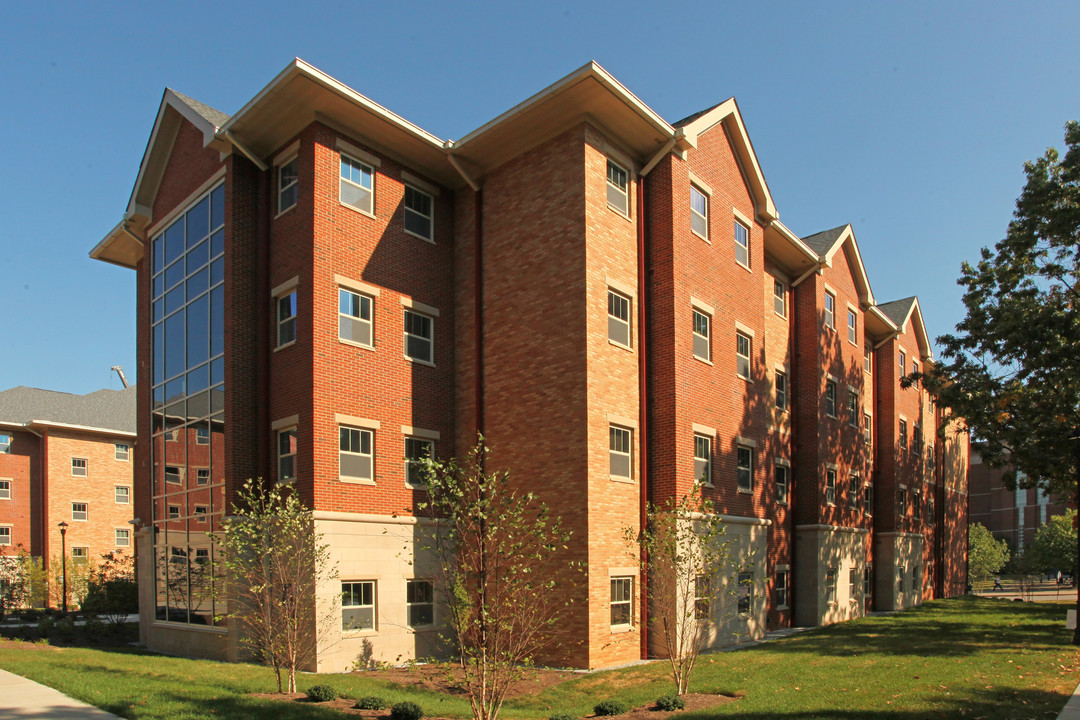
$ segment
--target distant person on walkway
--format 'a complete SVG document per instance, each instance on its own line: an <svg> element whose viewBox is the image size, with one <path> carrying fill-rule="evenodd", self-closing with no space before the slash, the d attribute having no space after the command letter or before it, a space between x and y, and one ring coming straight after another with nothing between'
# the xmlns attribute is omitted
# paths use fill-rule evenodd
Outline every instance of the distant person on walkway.
<svg viewBox="0 0 1080 720"><path fill-rule="evenodd" d="M1057 572L1057 584L1060 585L1062 584L1062 573L1059 569Z"/></svg>
<svg viewBox="0 0 1080 720"><path fill-rule="evenodd" d="M1004 590L1003 586L1001 584L1000 580L1000 576L996 576L995 579L993 590Z"/></svg>

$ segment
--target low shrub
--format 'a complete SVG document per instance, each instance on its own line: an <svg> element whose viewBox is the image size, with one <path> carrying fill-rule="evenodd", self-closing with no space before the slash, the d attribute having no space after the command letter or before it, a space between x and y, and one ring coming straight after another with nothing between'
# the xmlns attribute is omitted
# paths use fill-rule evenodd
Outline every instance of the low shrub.
<svg viewBox="0 0 1080 720"><path fill-rule="evenodd" d="M55 623L51 616L45 615L38 620L37 627L39 636L43 637L47 637L53 630Z"/></svg>
<svg viewBox="0 0 1080 720"><path fill-rule="evenodd" d="M598 716L608 716L624 714L630 710L630 706L625 701L616 699L610 699L601 702L594 706L594 713Z"/></svg>
<svg viewBox="0 0 1080 720"><path fill-rule="evenodd" d="M73 637L75 633L75 619L71 616L65 616L55 622L55 632L57 636L68 639Z"/></svg>
<svg viewBox="0 0 1080 720"><path fill-rule="evenodd" d="M18 612L18 617L25 622L37 622L41 616L41 612L35 609L24 609Z"/></svg>
<svg viewBox="0 0 1080 720"><path fill-rule="evenodd" d="M101 620L93 616L85 622L84 631L86 637L95 640L102 640L110 631Z"/></svg>
<svg viewBox="0 0 1080 720"><path fill-rule="evenodd" d="M386 707L385 701L381 697L375 696L366 696L359 698L354 706L355 709L376 710L380 710Z"/></svg>
<svg viewBox="0 0 1080 720"><path fill-rule="evenodd" d="M415 703L407 701L403 701L392 706L390 716L392 720L420 720L423 716L423 712L420 706Z"/></svg>
<svg viewBox="0 0 1080 720"><path fill-rule="evenodd" d="M569 713L558 713L550 716L549 720L579 720L578 717Z"/></svg>
<svg viewBox="0 0 1080 720"><path fill-rule="evenodd" d="M306 694L308 699L314 702L326 702L337 699L338 695L337 691L333 687L326 685L316 685L307 689Z"/></svg>
<svg viewBox="0 0 1080 720"><path fill-rule="evenodd" d="M672 711L685 709L686 705L685 700L680 696L672 694L659 696L656 701L657 708L662 711Z"/></svg>

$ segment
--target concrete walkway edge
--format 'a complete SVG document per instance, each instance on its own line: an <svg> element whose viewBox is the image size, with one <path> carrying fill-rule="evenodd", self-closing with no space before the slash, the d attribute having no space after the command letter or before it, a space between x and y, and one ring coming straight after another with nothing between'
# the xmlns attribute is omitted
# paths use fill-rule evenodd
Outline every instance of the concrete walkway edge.
<svg viewBox="0 0 1080 720"><path fill-rule="evenodd" d="M1080 720L1080 684L1079 684L1066 704L1058 717L1058 720Z"/></svg>
<svg viewBox="0 0 1080 720"><path fill-rule="evenodd" d="M56 690L5 670L0 670L0 720L21 720L31 718L49 718L55 720L110 720L119 717L67 696Z"/></svg>

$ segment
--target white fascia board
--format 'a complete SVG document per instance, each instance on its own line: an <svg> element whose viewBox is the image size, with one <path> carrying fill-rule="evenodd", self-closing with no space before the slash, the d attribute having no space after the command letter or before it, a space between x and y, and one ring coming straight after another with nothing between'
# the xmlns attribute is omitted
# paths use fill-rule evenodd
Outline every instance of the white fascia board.
<svg viewBox="0 0 1080 720"><path fill-rule="evenodd" d="M136 438L138 433L113 429L64 423L40 420L32 420L24 425L28 428L35 426L45 428L54 428L96 433L122 437Z"/></svg>

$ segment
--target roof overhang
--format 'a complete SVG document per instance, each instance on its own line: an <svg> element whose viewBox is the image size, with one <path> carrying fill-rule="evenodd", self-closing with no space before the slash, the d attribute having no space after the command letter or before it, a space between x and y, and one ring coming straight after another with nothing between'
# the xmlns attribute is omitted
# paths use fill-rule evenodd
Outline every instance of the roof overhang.
<svg viewBox="0 0 1080 720"><path fill-rule="evenodd" d="M913 333L914 332L921 351L922 360L927 361L933 359L932 350L918 298L915 297L905 322L910 321Z"/></svg>
<svg viewBox="0 0 1080 720"><path fill-rule="evenodd" d="M778 219L779 215L758 162L735 99L731 98L682 127L689 143L696 146L698 137L717 125L721 125L727 133L746 180L749 185L758 218L765 226Z"/></svg>
<svg viewBox="0 0 1080 720"><path fill-rule="evenodd" d="M433 179L452 188L464 183L447 160L443 141L359 93L300 59L294 59L264 88L217 131L217 138L224 143L238 142L253 155L265 160L314 121L319 121L348 135L361 134L363 141L410 167L429 174Z"/></svg>
<svg viewBox="0 0 1080 720"><path fill-rule="evenodd" d="M118 437L136 438L138 433L109 428L105 428L40 420L33 420L23 425L32 430L46 431L50 429L56 429L99 434Z"/></svg>
<svg viewBox="0 0 1080 720"><path fill-rule="evenodd" d="M820 257L822 263L830 267L836 254L843 248L860 300L861 306L865 310L874 305L875 301L870 285L869 280L854 234L852 226L848 224L832 244Z"/></svg>
<svg viewBox="0 0 1080 720"><path fill-rule="evenodd" d="M865 331L875 338L880 338L898 333L898 329L892 322L876 305L872 305L864 312L864 323Z"/></svg>
<svg viewBox="0 0 1080 720"><path fill-rule="evenodd" d="M132 232L127 229L127 219L116 225L90 252L90 258L99 260L131 269L135 269L144 252L143 243Z"/></svg>
<svg viewBox="0 0 1080 720"><path fill-rule="evenodd" d="M798 236L777 220L766 225L764 232L764 248L767 256L794 276L801 276L819 264L819 257Z"/></svg>
<svg viewBox="0 0 1080 720"><path fill-rule="evenodd" d="M672 142L680 150L694 146L684 134L664 120L593 60L457 141L448 144L455 158L462 161L478 178L527 150L583 121L590 121L615 139L643 165Z"/></svg>

